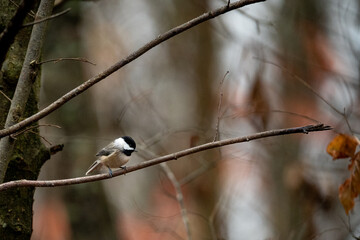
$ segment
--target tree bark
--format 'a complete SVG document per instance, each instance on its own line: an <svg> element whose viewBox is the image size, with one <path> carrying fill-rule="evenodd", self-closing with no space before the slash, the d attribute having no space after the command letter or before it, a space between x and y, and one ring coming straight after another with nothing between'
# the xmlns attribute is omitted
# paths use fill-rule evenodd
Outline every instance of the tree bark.
<svg viewBox="0 0 360 240"><path fill-rule="evenodd" d="M34 188L15 188L6 190L0 194L0 235L2 239L30 239L32 231L32 209L34 192ZM41 143L37 128L34 128L31 132L29 131L13 139L14 143L13 151L10 156L10 161L7 167L4 182L19 179L37 179L41 167L46 160L50 158L50 151ZM13 43L10 47L5 60L2 66L0 76L0 91L10 98L13 98L17 83L22 67L31 33L31 28L23 28L18 33ZM29 96L25 106L24 112L20 119L29 116L38 111L38 103L40 88L40 70L35 81L30 90ZM6 28L10 20L18 8L10 1L0 1L0 31ZM0 125L2 129L5 125L6 118L10 107L10 101L4 95L0 95ZM26 21L33 21L34 19L27 15Z"/></svg>

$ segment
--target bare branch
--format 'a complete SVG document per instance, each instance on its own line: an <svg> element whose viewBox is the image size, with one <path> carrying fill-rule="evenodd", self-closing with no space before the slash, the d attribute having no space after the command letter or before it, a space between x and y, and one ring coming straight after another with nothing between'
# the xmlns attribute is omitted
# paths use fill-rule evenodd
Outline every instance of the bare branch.
<svg viewBox="0 0 360 240"><path fill-rule="evenodd" d="M210 230L212 237L214 240L218 239L215 227L215 223L216 217L219 211L221 206L223 206L224 202L224 194L222 194L213 209L209 217L209 224Z"/></svg>
<svg viewBox="0 0 360 240"><path fill-rule="evenodd" d="M164 163L160 163L160 166L165 173L168 178L171 182L174 187L176 194L176 199L178 202L181 210L181 214L182 218L186 231L188 240L191 240L192 238L188 216L187 209L185 208L184 199L181 189L181 185L177 179L176 179L175 175L166 162L162 162ZM157 156L156 154L150 151L146 151L146 154L154 158L158 157Z"/></svg>
<svg viewBox="0 0 360 240"><path fill-rule="evenodd" d="M11 138L15 138L19 135L27 131L29 131L35 128L46 126L49 127L53 127L61 129L61 127L57 125L51 124L39 124L39 125L27 127L28 128L24 129L23 130L9 136L13 137Z"/></svg>
<svg viewBox="0 0 360 240"><path fill-rule="evenodd" d="M215 168L216 165L218 161L218 159L212 161L205 163L207 164L202 164L201 167L200 167L196 169L192 172L188 174L183 178L179 181L180 185L183 186L189 183L197 178L201 175L213 168Z"/></svg>
<svg viewBox="0 0 360 240"><path fill-rule="evenodd" d="M160 35L126 57L104 71L100 73L96 76L88 80L79 86L74 89L70 91L54 102L42 110L37 113L10 127L0 130L0 137L7 136L39 120L59 108L67 102L82 93L89 88L107 77L120 69L129 63L133 61L156 46L169 39L185 31L202 23L232 10L251 4L266 1L264 0L241 0L219 8L209 12L205 13L200 16L193 19Z"/></svg>
<svg viewBox="0 0 360 240"><path fill-rule="evenodd" d="M10 102L11 102L11 98L8 97L4 92L0 90L0 93Z"/></svg>
<svg viewBox="0 0 360 240"><path fill-rule="evenodd" d="M185 207L184 200L184 198L181 190L181 186L176 178L174 174L167 164L168 163L164 162L160 164L160 165L167 176L172 183L175 189L176 193L176 198L180 206L182 218L186 231L187 235L187 239L190 240L192 239L192 235L191 234L189 221L187 211Z"/></svg>
<svg viewBox="0 0 360 240"><path fill-rule="evenodd" d="M232 144L247 142L253 140L276 136L302 133L306 134L310 132L324 131L331 130L331 127L323 124L318 124L316 125L309 125L301 127L272 130L271 130L250 135L242 137L227 139L208 143L163 156L152 159L133 166L126 167L126 170L118 170L113 172L113 177L125 174L165 162L172 160L176 160L182 157L199 152ZM20 180L7 182L0 185L0 191L16 187L51 187L71 185L97 181L110 178L109 174L99 174L97 175L89 176L57 180L44 180L40 181L34 180Z"/></svg>
<svg viewBox="0 0 360 240"><path fill-rule="evenodd" d="M35 14L37 14L32 10L30 10L30 12L28 14L30 17L35 18ZM11 3L17 7L19 7L19 3L18 5L15 1L12 0L9 0Z"/></svg>
<svg viewBox="0 0 360 240"><path fill-rule="evenodd" d="M312 93L320 99L334 111L343 117L348 127L350 132L354 133L355 132L350 125L348 121L348 117L345 110L345 108L343 112L342 111L338 109L327 100L321 95L310 85L303 79L299 76L293 72L286 68L268 60L255 57L255 59L262 61L265 63L272 65L278 68L287 73L292 77L299 82L304 86L309 89Z"/></svg>
<svg viewBox="0 0 360 240"><path fill-rule="evenodd" d="M178 180L177 180L175 175L166 162L162 162L161 164L160 162L160 166L165 173L167 177L171 182L174 187L176 194L176 199L178 202L181 210L181 214L184 225L186 230L187 238L189 240L193 239L192 238L188 216L187 210L185 207L183 193L182 195L181 185ZM152 152L147 150L145 153L153 158L156 158L157 156L156 154ZM143 153L142 151L140 154Z"/></svg>
<svg viewBox="0 0 360 240"><path fill-rule="evenodd" d="M42 140L43 138L43 142L44 141L51 146L53 144L43 136L42 137L39 133L32 130L29 130L29 132L39 136Z"/></svg>
<svg viewBox="0 0 360 240"><path fill-rule="evenodd" d="M75 58L61 58L45 60L40 62L36 62L35 64L40 65L46 63L52 62L57 63L60 61L69 60L78 61L88 63L92 65L96 66L96 64L92 62L91 62L85 58L79 57Z"/></svg>
<svg viewBox="0 0 360 240"><path fill-rule="evenodd" d="M319 98L327 105L337 113L340 115L343 115L341 111L337 109L331 104L323 97L317 92L316 93L315 89L310 86L306 81L296 74L288 69L276 63L269 61L268 60L255 57L255 59L259 60L263 62L274 66L286 72L296 80L298 81L311 91L313 94Z"/></svg>
<svg viewBox="0 0 360 240"><path fill-rule="evenodd" d="M65 10L56 14L36 20L33 22L27 23L22 25L22 27L26 27L34 25L42 22L47 21L54 18L58 17L65 14L71 10L70 8L69 8Z"/></svg>
<svg viewBox="0 0 360 240"><path fill-rule="evenodd" d="M220 91L219 101L218 106L217 117L217 121L216 125L215 134L213 141L214 141L218 140L219 134L219 127L221 115L220 113L221 109L223 94L223 84L227 75L229 74L229 71L227 71L224 76L220 83L219 91Z"/></svg>

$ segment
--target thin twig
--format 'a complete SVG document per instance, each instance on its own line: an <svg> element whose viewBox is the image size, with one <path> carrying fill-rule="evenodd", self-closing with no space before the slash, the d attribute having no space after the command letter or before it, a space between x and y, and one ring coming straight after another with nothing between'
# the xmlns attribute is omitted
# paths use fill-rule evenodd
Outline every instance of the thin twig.
<svg viewBox="0 0 360 240"><path fill-rule="evenodd" d="M333 105L323 97L303 79L299 76L293 72L286 68L268 60L255 57L255 59L260 60L264 62L272 65L286 72L296 80L302 84L307 88L316 96L320 99L334 111L343 117L348 127L350 132L354 133L354 132L349 123L348 120L347 113L346 115L345 108L343 112L339 110Z"/></svg>
<svg viewBox="0 0 360 240"><path fill-rule="evenodd" d="M134 166L127 167L126 170L118 170L113 172L113 177L125 174L155 165L172 160L176 160L182 157L199 152L232 144L247 142L253 140L277 136L301 133L306 134L312 132L332 130L332 127L322 124L315 125L309 125L301 127L281 129L266 131L242 137L227 139L208 143L180 151L140 163ZM96 175L66 179L56 180L19 180L7 182L0 185L0 191L16 187L51 187L71 185L97 181L110 178L111 178L108 173Z"/></svg>
<svg viewBox="0 0 360 240"><path fill-rule="evenodd" d="M344 114L342 114L346 124L348 127L349 130L353 135L355 132L352 128L350 124L348 119L348 115L346 114L346 110L344 107L343 113Z"/></svg>
<svg viewBox="0 0 360 240"><path fill-rule="evenodd" d="M176 199L178 202L180 207L182 219L186 230L187 236L188 239L191 240L192 238L188 216L188 215L187 211L185 207L183 194L181 190L181 185L177 179L176 178L173 172L167 164L168 163L164 162L159 164L162 169L163 170L174 187L176 194ZM153 157L151 158L156 158L157 156L156 154L151 151L147 150L145 151L147 152L144 151L147 155Z"/></svg>
<svg viewBox="0 0 360 240"><path fill-rule="evenodd" d="M296 74L288 69L276 63L269 61L265 59L255 57L255 59L259 60L272 65L286 72L291 76L302 84L307 88L316 96L321 99L321 100L338 114L343 116L343 113L337 109L331 104L323 97L312 88L306 81Z"/></svg>
<svg viewBox="0 0 360 240"><path fill-rule="evenodd" d="M47 127L54 127L60 129L61 129L61 127L57 125L51 124L39 124L39 125L27 127L28 128L24 129L23 130L9 136L13 137L11 138L15 138L19 135L27 131L29 131L35 128L46 126Z"/></svg>
<svg viewBox="0 0 360 240"><path fill-rule="evenodd" d="M0 130L0 138L11 134L39 120L59 108L67 102L85 91L92 86L99 82L128 64L163 42L179 34L204 22L214 18L232 10L248 5L264 1L266 0L242 0L238 1L203 14L200 16L195 18L160 35L129 55L96 76L88 80L79 86L70 91L48 106L37 113L10 127Z"/></svg>
<svg viewBox="0 0 360 240"><path fill-rule="evenodd" d="M274 29L274 24L270 21L260 19L249 14L245 11L241 9L236 10L238 11L244 16L251 20L256 24L257 31L259 34L260 30L260 24L267 26L273 27ZM223 0L224 3L225 1L228 5L230 1L228 0Z"/></svg>
<svg viewBox="0 0 360 240"><path fill-rule="evenodd" d="M40 65L46 63L52 62L57 63L60 61L69 60L75 61L79 61L91 64L92 65L96 66L96 64L92 62L91 62L85 58L79 57L75 58L61 58L45 60L40 62L36 62L35 64Z"/></svg>
<svg viewBox="0 0 360 240"><path fill-rule="evenodd" d="M223 195L220 195L220 199L218 200L211 213L209 217L209 225L211 234L213 239L216 240L218 239L216 232L215 224L215 219L219 210L220 210L220 207L223 206L223 205L225 194L221 194Z"/></svg>
<svg viewBox="0 0 360 240"><path fill-rule="evenodd" d="M229 118L236 118L246 116L253 114L257 114L262 113L260 114L275 113L279 113L286 114L302 118L310 121L316 124L320 122L319 121L306 115L293 112L289 111L280 110L276 109L272 109L268 110L260 111L262 110L256 111L248 111L241 114L237 113L231 114L227 116L224 117Z"/></svg>
<svg viewBox="0 0 360 240"><path fill-rule="evenodd" d="M189 183L197 178L202 175L202 174L215 167L218 161L219 160L214 160L202 165L198 168L193 171L185 176L185 177L180 180L179 181L180 185L183 186Z"/></svg>
<svg viewBox="0 0 360 240"><path fill-rule="evenodd" d="M216 125L215 134L213 141L214 141L218 140L219 134L219 130L220 118L221 118L220 114L222 102L223 94L223 84L227 75L229 74L229 71L227 71L224 76L220 83L220 88L219 86L220 92L219 101L218 105L217 114L217 121Z"/></svg>
<svg viewBox="0 0 360 240"><path fill-rule="evenodd" d="M10 103L11 101L11 100L4 92L0 90L0 92Z"/></svg>
<svg viewBox="0 0 360 240"><path fill-rule="evenodd" d="M44 137L39 134L39 133L32 130L29 130L29 132L37 135L47 143L51 146L52 146L52 143Z"/></svg>
<svg viewBox="0 0 360 240"><path fill-rule="evenodd" d="M169 179L172 183L176 192L176 198L180 206L182 219L186 230L187 238L189 240L193 239L192 238L189 221L187 211L186 207L185 209L184 198L181 190L181 186L176 178L174 174L167 164L168 163L164 162L160 164L160 165L162 169L165 173Z"/></svg>
<svg viewBox="0 0 360 240"><path fill-rule="evenodd" d="M34 22L27 23L22 25L22 27L26 27L34 25L42 22L47 21L54 18L58 17L65 14L71 10L71 8L69 8L65 10L60 12L47 17L42 18L34 21Z"/></svg>
<svg viewBox="0 0 360 240"><path fill-rule="evenodd" d="M30 12L28 14L30 17L35 18L35 12L32 10L30 10ZM11 0L9 1L17 7L19 7L19 6L15 1Z"/></svg>

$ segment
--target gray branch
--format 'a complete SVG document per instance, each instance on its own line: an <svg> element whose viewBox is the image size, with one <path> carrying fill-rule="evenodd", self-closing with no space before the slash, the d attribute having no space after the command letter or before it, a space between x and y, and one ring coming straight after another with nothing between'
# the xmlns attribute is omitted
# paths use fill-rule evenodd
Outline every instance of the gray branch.
<svg viewBox="0 0 360 240"><path fill-rule="evenodd" d="M48 106L37 113L10 127L5 127L5 129L0 130L0 138L11 134L41 119L62 106L63 105L97 83L109 76L123 67L136 59L163 42L183 32L204 22L219 16L232 10L240 8L247 5L265 1L266 0L242 0L235 2L206 13L168 31L160 35L140 48L102 72L70 91Z"/></svg>
<svg viewBox="0 0 360 240"><path fill-rule="evenodd" d="M208 143L163 156L152 159L133 166L126 167L126 170L118 170L113 172L112 176L114 177L127 174L134 171L172 160L176 160L182 157L199 152L224 146L238 143L247 142L253 140L277 136L284 135L294 134L298 133L307 134L311 132L325 131L333 129L331 127L323 124L319 124L315 125L309 125L301 127L293 128L279 129L262 132L242 137L227 139ZM40 181L34 180L20 180L7 182L0 185L0 191L15 187L53 187L71 185L97 181L110 178L111 178L108 173L96 175L66 179L56 180L44 180Z"/></svg>

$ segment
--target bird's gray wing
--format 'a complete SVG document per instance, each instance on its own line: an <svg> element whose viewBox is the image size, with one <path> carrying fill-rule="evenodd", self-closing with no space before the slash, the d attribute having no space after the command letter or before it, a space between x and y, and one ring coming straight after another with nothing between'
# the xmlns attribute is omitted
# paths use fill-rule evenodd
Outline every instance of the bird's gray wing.
<svg viewBox="0 0 360 240"><path fill-rule="evenodd" d="M97 156L108 156L114 152L116 150L117 150L113 144L109 144L109 145L100 150L96 155Z"/></svg>
<svg viewBox="0 0 360 240"><path fill-rule="evenodd" d="M115 151L112 149L106 149L104 148L100 150L96 155L97 156L108 156Z"/></svg>

